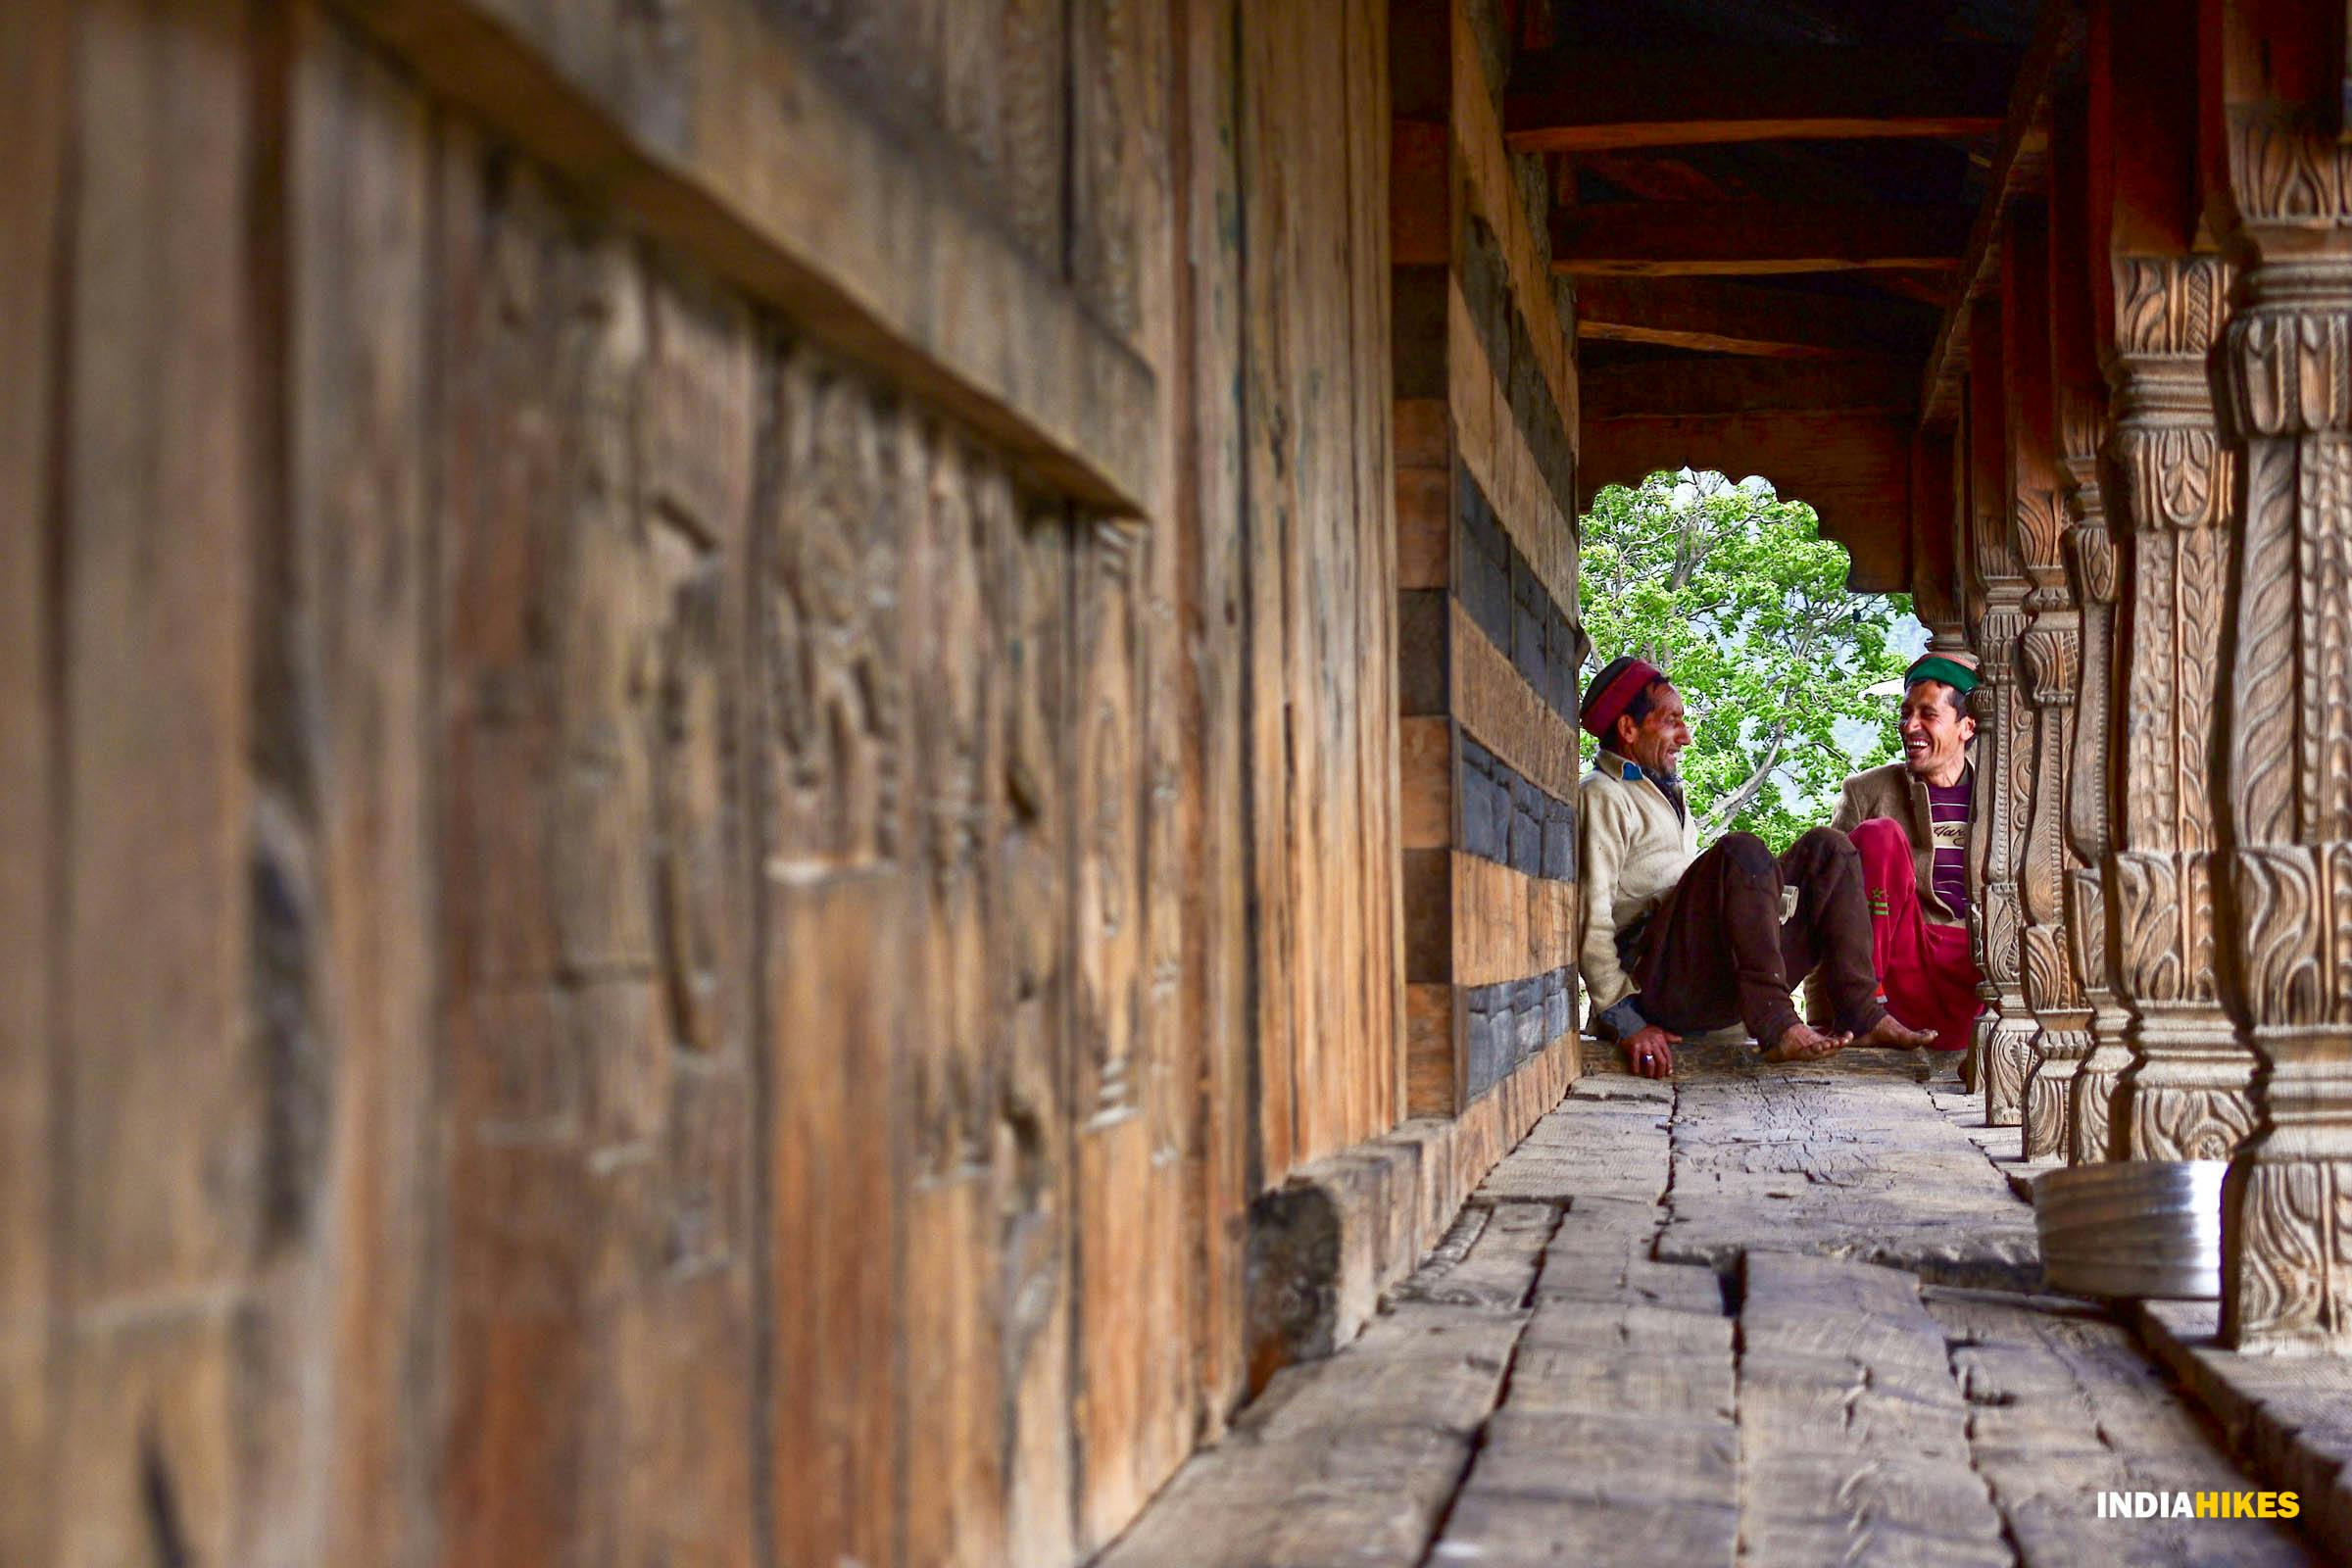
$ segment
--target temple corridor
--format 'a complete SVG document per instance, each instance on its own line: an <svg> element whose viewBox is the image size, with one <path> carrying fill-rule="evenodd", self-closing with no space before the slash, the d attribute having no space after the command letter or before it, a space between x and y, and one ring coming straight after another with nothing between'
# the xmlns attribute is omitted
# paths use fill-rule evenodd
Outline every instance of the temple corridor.
<svg viewBox="0 0 2352 1568"><path fill-rule="evenodd" d="M1220 1443L1194 1457L1102 1562L1102 1568L1611 1564L1621 1568L1857 1564L2060 1568L2096 1564L2286 1565L2328 1560L2290 1525L2251 1519L2102 1518L2099 1492L2234 1492L2267 1486L2230 1458L2219 1422L2186 1397L2125 1318L2093 1303L2041 1294L2017 1130L1985 1127L1981 1100L1914 1054L1857 1051L1802 1067L1758 1067L1747 1046L1697 1045L1669 1084L1592 1069L1490 1176L1438 1250L1395 1289L1358 1340L1332 1357L1283 1371Z"/></svg>
<svg viewBox="0 0 2352 1568"><path fill-rule="evenodd" d="M2235 1563L2352 1553L2352 18L2344 0L0 0L0 1568L1184 1568L1195 1562ZM1596 784L1654 784L1658 832L1690 827L1672 765L1593 767L1586 687L1645 636L1598 612L1696 578L1690 551L1610 555L1606 488L1693 472L1769 482L1808 586L1673 606L1672 625L1752 627L1713 722L1751 755L1720 798L1779 788L1788 746L1837 767L1782 814L1828 817L1848 763L1921 803L1908 840L1971 916L1941 929L1949 1018L1983 1071L1969 1098L1865 1053L1784 1072L1703 1051L1664 1089L1615 1071L1608 960L1683 871L1623 899ZM2221 1262L2209 1300L2110 1309L2044 1298L2022 1180L2196 1165ZM1856 594L1904 597L1936 659L1977 661L1942 781L1841 737L1828 699L1881 689L1804 632ZM2295 1523L2099 1519L2102 1494L2293 1490ZM1706 954L1655 990L1671 1006L1738 967Z"/></svg>

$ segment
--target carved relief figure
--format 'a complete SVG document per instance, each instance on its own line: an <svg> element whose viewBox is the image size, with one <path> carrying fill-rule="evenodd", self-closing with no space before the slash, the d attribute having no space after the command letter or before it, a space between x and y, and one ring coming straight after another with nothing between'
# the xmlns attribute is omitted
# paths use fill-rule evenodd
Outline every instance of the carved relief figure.
<svg viewBox="0 0 2352 1568"><path fill-rule="evenodd" d="M922 493L920 476L908 483L901 421L860 384L805 354L793 354L782 368L783 474L769 547L763 645L773 729L776 820L770 856L815 872L898 858L905 714L899 613L904 496Z"/></svg>

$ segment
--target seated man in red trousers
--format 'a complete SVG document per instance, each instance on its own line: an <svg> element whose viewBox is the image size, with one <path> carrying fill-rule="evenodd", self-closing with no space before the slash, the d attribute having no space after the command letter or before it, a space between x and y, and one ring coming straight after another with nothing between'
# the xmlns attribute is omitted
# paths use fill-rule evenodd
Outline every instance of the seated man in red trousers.
<svg viewBox="0 0 2352 1568"><path fill-rule="evenodd" d="M1675 764L1691 738L1682 701L1665 674L1641 659L1618 659L1601 670L1584 696L1579 721L1601 742L1594 766L1578 784L1584 934L1579 962L1597 1032L1620 1043L1631 1070L1645 1077L1666 1077L1683 1034L1742 1023L1772 1061L1803 1060L1827 1054L1848 1044L1914 1047L1933 1038L1902 1023L1880 1002L1860 858L1842 831L1813 828L1777 858L1754 834L1733 831L1699 854ZM1790 996L1792 982L1818 969L1837 1023L1820 1031L1800 1019ZM1784 915L1784 890L1794 890L1794 912Z"/></svg>
<svg viewBox="0 0 2352 1568"><path fill-rule="evenodd" d="M1847 833L1861 857L1873 929L1873 962L1888 1004L1934 1033L1934 1049L1956 1052L1968 1047L1972 1021L1980 1009L1979 979L1966 922L1969 905L1967 871L1978 829L1968 747L1976 728L1965 708L1980 675L1970 655L1928 655L1915 662L1906 673L1900 724L1903 759L1847 779L1831 825Z"/></svg>

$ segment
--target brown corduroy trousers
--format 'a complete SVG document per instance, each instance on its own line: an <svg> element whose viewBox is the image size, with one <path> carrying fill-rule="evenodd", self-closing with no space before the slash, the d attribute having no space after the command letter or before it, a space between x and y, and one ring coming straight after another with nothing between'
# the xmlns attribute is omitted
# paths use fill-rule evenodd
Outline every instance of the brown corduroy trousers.
<svg viewBox="0 0 2352 1568"><path fill-rule="evenodd" d="M1752 833L1731 832L1696 858L1648 922L1633 976L1644 1016L1679 1034L1741 1024L1767 1049L1799 1019L1790 998L1791 986L1820 967L1837 1029L1865 1032L1885 1016L1873 965L1872 932L1859 856L1843 832L1818 827L1800 836L1787 854L1777 858ZM1783 921L1784 889L1798 889L1794 913Z"/></svg>

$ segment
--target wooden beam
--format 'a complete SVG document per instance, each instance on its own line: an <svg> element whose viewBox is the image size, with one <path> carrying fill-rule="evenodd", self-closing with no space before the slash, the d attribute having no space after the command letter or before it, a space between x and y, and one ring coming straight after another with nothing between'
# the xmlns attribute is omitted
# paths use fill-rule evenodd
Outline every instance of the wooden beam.
<svg viewBox="0 0 2352 1568"><path fill-rule="evenodd" d="M1969 323L1974 301L1994 283L1998 258L1998 236L2008 203L2040 190L2046 179L2049 117L2052 100L2066 74L2077 66L2089 27L2079 0L2049 0L2011 90L2010 105L1958 271L1959 291L1949 306L1928 360L1920 404L1923 424L1948 423L1956 416L1962 385L1969 368Z"/></svg>
<svg viewBox="0 0 2352 1568"><path fill-rule="evenodd" d="M1846 546L1853 560L1848 585L1861 592L1900 592L1908 588L1911 439L1908 419L1873 411L1811 410L1673 417L1588 418L1582 429L1579 492L1584 499L1606 483L1636 484L1651 470L1718 469L1736 479L1754 474L1768 478L1785 499L1802 500L1816 509L1825 534Z"/></svg>
<svg viewBox="0 0 2352 1568"><path fill-rule="evenodd" d="M1967 233L1968 215L1957 207L1744 203L1609 203L1562 211L1553 215L1553 265L1568 273L1648 275L1753 275L1887 268L1934 268L1957 266Z"/></svg>
<svg viewBox="0 0 2352 1568"><path fill-rule="evenodd" d="M1933 330L1934 317L1925 311L1873 299L1851 299L1706 278L1626 278L1594 276L1578 283L1576 328L1580 337L1602 341L1635 342L1773 359L1816 359L1918 350Z"/></svg>
<svg viewBox="0 0 2352 1568"><path fill-rule="evenodd" d="M1963 606L1956 560L1954 438L1951 431L1921 432L1914 438L1912 456L1909 590L1913 596L1915 616L1932 629L1950 636L1960 630Z"/></svg>
<svg viewBox="0 0 2352 1568"><path fill-rule="evenodd" d="M1724 415L1745 412L1866 410L1910 414L1917 394L1917 362L1889 357L1790 365L1716 359L1679 360L1585 368L1580 378L1586 419Z"/></svg>
<svg viewBox="0 0 2352 1568"><path fill-rule="evenodd" d="M1957 137L1991 134L2000 128L2013 54L2003 50L1950 46L1933 49L1886 50L1844 47L1658 52L1558 51L1514 82L1506 104L1506 141L1517 152L1573 152L1782 139Z"/></svg>
<svg viewBox="0 0 2352 1568"><path fill-rule="evenodd" d="M1032 260L945 159L896 133L842 86L838 73L749 0L706 0L668 10L671 48L642 51L629 29L573 26L558 20L564 9L510 0L335 0L337 6L422 80L666 245L793 318L796 326L893 378L1015 455L1043 486L1116 514L1152 514L1158 508L1157 405L1152 369L1124 338L1101 324L1070 288Z"/></svg>

